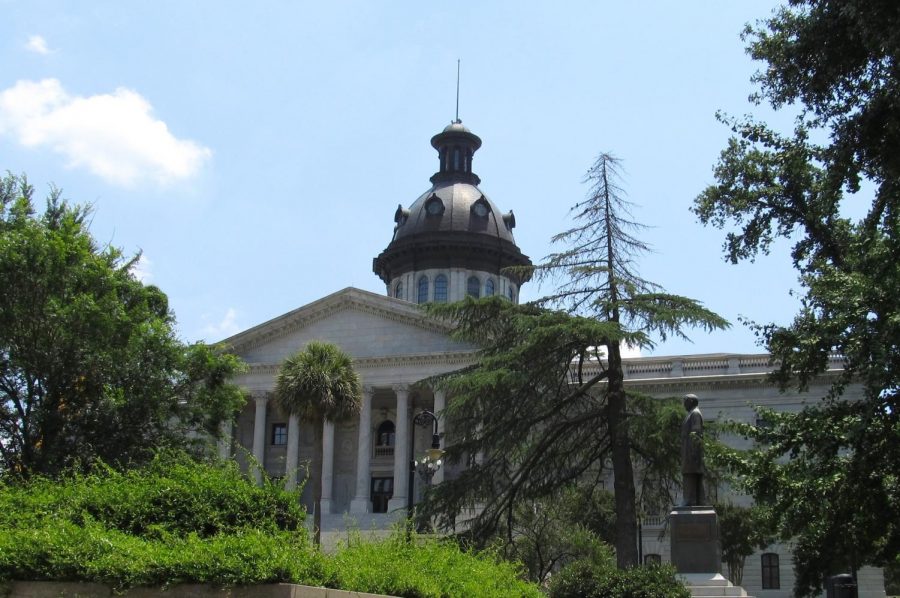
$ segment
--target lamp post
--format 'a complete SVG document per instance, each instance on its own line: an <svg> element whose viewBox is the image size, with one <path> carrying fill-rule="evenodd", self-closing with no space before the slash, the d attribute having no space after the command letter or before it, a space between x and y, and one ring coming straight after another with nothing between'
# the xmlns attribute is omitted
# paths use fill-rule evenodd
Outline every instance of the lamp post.
<svg viewBox="0 0 900 598"><path fill-rule="evenodd" d="M407 503L407 516L411 520L413 516L414 506L414 481L415 473L419 471L426 483L430 484L435 471L442 465L441 458L444 452L440 447L440 436L438 432L438 420L436 415L428 410L423 410L413 418L413 425L410 437L410 449L409 453L411 457L408 482ZM415 430L416 426L426 427L430 422L433 426L431 447L426 451L426 455L420 462L416 460L414 454L415 440Z"/></svg>

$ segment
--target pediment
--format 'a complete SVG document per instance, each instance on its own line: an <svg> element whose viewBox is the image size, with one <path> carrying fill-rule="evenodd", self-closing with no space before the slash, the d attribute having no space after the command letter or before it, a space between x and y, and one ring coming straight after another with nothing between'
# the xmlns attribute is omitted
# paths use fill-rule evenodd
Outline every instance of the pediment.
<svg viewBox="0 0 900 598"><path fill-rule="evenodd" d="M251 364L277 364L313 340L335 343L356 360L364 360L441 353L457 353L471 350L470 346L449 338L449 324L427 316L416 306L405 301L372 293L351 287L330 295L226 339L222 342L232 347L235 353Z"/></svg>

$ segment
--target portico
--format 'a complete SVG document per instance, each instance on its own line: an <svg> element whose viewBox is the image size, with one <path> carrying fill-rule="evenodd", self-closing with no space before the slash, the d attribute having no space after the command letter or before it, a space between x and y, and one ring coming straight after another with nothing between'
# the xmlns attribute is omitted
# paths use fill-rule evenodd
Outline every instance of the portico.
<svg viewBox="0 0 900 598"><path fill-rule="evenodd" d="M449 338L443 325L425 318L421 311L407 302L354 289L345 289L273 322L268 322L228 340L251 366L238 380L252 395L234 426L235 457L259 480L262 468L271 477L283 477L287 487L294 487L307 478L306 466L315 455L313 424L280 412L272 393L280 362L313 339L333 342L351 355L364 386L359 416L350 421L326 423L322 436L322 515L348 513L354 515L403 512L409 501L407 483L411 458L410 443L414 415L425 408L439 414L446 404L445 393L431 388L426 381L433 376L472 364L473 350ZM430 443L430 434L416 432L415 453L424 452ZM311 484L305 484L303 500L312 509ZM432 481L437 484L447 473L441 468ZM439 418L439 432L445 432L444 418ZM394 334L383 334L388 326Z"/></svg>

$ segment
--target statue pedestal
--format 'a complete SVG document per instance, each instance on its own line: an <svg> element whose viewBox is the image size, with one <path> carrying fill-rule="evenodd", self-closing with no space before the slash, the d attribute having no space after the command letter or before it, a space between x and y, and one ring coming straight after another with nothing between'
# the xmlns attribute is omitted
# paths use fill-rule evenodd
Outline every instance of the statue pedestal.
<svg viewBox="0 0 900 598"><path fill-rule="evenodd" d="M720 572L721 562L717 514L712 506L697 506L676 507L670 514L669 519L671 545L671 560L679 574L715 574Z"/></svg>

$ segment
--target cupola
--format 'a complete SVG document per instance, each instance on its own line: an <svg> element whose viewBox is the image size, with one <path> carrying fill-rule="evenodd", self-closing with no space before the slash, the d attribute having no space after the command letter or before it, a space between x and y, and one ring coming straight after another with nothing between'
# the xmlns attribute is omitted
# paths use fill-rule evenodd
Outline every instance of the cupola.
<svg viewBox="0 0 900 598"><path fill-rule="evenodd" d="M532 261L517 248L512 232L517 222L512 211L504 213L478 188L482 180L472 170L473 155L483 142L457 119L432 138L431 145L438 151L439 169L430 179L432 186L407 208L400 204L394 214L394 235L387 248L373 260L373 271L386 283L388 295L414 302L461 300L466 295L482 296L498 294L517 302L519 286L531 278L528 269L512 272L506 269L516 266L529 267Z"/></svg>

